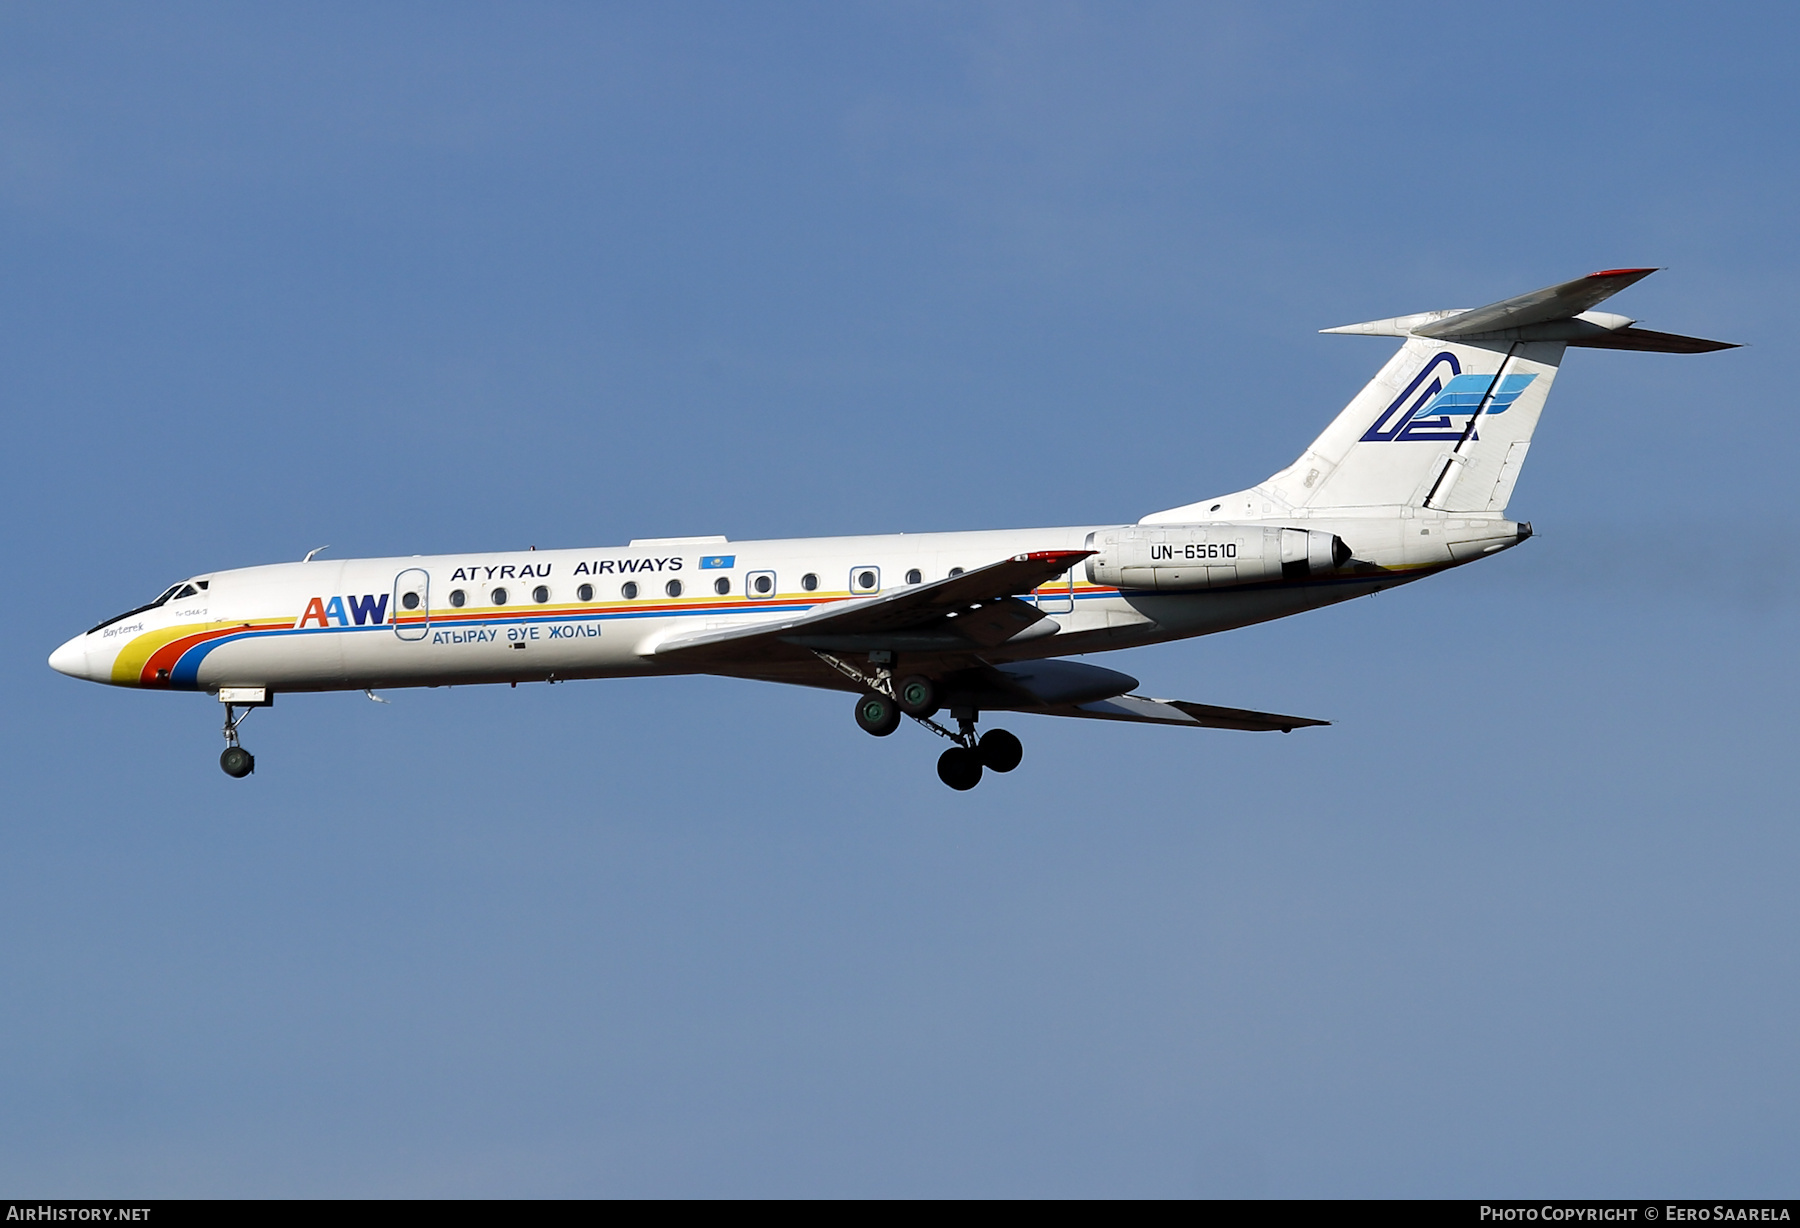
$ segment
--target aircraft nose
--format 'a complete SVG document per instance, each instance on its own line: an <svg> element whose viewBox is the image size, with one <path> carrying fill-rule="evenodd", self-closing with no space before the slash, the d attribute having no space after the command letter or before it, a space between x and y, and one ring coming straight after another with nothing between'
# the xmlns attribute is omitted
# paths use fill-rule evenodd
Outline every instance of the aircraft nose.
<svg viewBox="0 0 1800 1228"><path fill-rule="evenodd" d="M88 674L86 635L74 637L54 651L49 658L49 665L55 670L66 675L79 678L86 678Z"/></svg>

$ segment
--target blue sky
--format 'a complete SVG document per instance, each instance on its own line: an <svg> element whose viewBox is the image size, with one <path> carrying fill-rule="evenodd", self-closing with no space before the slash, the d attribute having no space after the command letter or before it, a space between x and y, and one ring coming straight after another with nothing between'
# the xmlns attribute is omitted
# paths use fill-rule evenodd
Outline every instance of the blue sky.
<svg viewBox="0 0 1800 1228"><path fill-rule="evenodd" d="M0 13L0 392L6 422L4 820L0 822L0 1186L37 1195L1792 1195L1800 1162L1796 754L1795 416L1787 406L1796 321L1796 16L1789 6L667 5L619 6L10 6ZM1271 626L1107 658L1155 694L1325 716L1336 725L1283 738L1015 719L1025 766L964 796L937 783L926 734L861 735L843 697L707 679L288 698L244 727L259 770L242 784L219 773L216 703L80 685L43 664L61 639L193 572L300 557L592 545L663 534L796 535L1118 521L1253 482L1289 461L1385 358L1390 342L1315 335L1320 326L1491 300L1602 267L1668 266L1611 304L1653 327L1749 343L1703 358L1580 352L1564 368L1512 507L1540 531L1524 549L1432 582Z"/></svg>

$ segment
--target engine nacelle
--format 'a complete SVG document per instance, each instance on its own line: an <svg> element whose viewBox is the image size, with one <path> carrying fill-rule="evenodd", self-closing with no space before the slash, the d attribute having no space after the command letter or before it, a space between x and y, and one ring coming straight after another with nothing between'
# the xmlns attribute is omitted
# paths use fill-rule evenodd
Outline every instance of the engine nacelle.
<svg viewBox="0 0 1800 1228"><path fill-rule="evenodd" d="M1125 589L1165 591L1191 591L1269 581L1327 575L1342 566L1352 555L1347 545L1335 534L1314 530L1235 524L1177 525L1136 525L1094 534L1089 545L1098 552L1086 561L1086 575L1091 583Z"/></svg>

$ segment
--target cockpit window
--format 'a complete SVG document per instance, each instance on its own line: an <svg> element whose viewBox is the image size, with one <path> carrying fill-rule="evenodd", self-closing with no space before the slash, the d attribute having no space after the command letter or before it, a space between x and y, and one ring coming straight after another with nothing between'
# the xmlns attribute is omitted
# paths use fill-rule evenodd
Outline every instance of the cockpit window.
<svg viewBox="0 0 1800 1228"><path fill-rule="evenodd" d="M184 581L171 586L151 602L105 620L91 628L86 634L92 634L108 626L159 607L171 600L196 594L194 585ZM206 582L201 582L201 587L205 586Z"/></svg>

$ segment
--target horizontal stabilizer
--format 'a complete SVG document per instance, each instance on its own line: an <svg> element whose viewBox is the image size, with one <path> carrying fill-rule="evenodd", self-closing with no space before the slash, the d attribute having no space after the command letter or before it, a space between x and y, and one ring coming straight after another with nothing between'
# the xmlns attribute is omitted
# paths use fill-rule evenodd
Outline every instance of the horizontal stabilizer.
<svg viewBox="0 0 1800 1228"><path fill-rule="evenodd" d="M1685 354L1712 352L1732 348L1739 348L1738 344L1637 328L1630 326L1613 331L1570 339L1567 344L1574 347Z"/></svg>
<svg viewBox="0 0 1800 1228"><path fill-rule="evenodd" d="M1122 696L1051 710L1053 715L1144 723L1181 725L1189 727L1288 732L1295 728L1330 725L1328 721L1309 718L1130 695Z"/></svg>
<svg viewBox="0 0 1800 1228"><path fill-rule="evenodd" d="M1635 328L1631 317L1592 310L1593 306L1655 271L1651 268L1603 271L1478 308L1426 312L1323 329L1324 333L1422 338L1471 344L1498 343L1557 342L1574 347L1673 353L1700 353L1736 348L1735 344Z"/></svg>
<svg viewBox="0 0 1800 1228"><path fill-rule="evenodd" d="M1602 271L1457 314L1414 330L1417 335L1441 339L1471 336L1572 318L1590 310L1599 303L1656 271L1650 268Z"/></svg>

